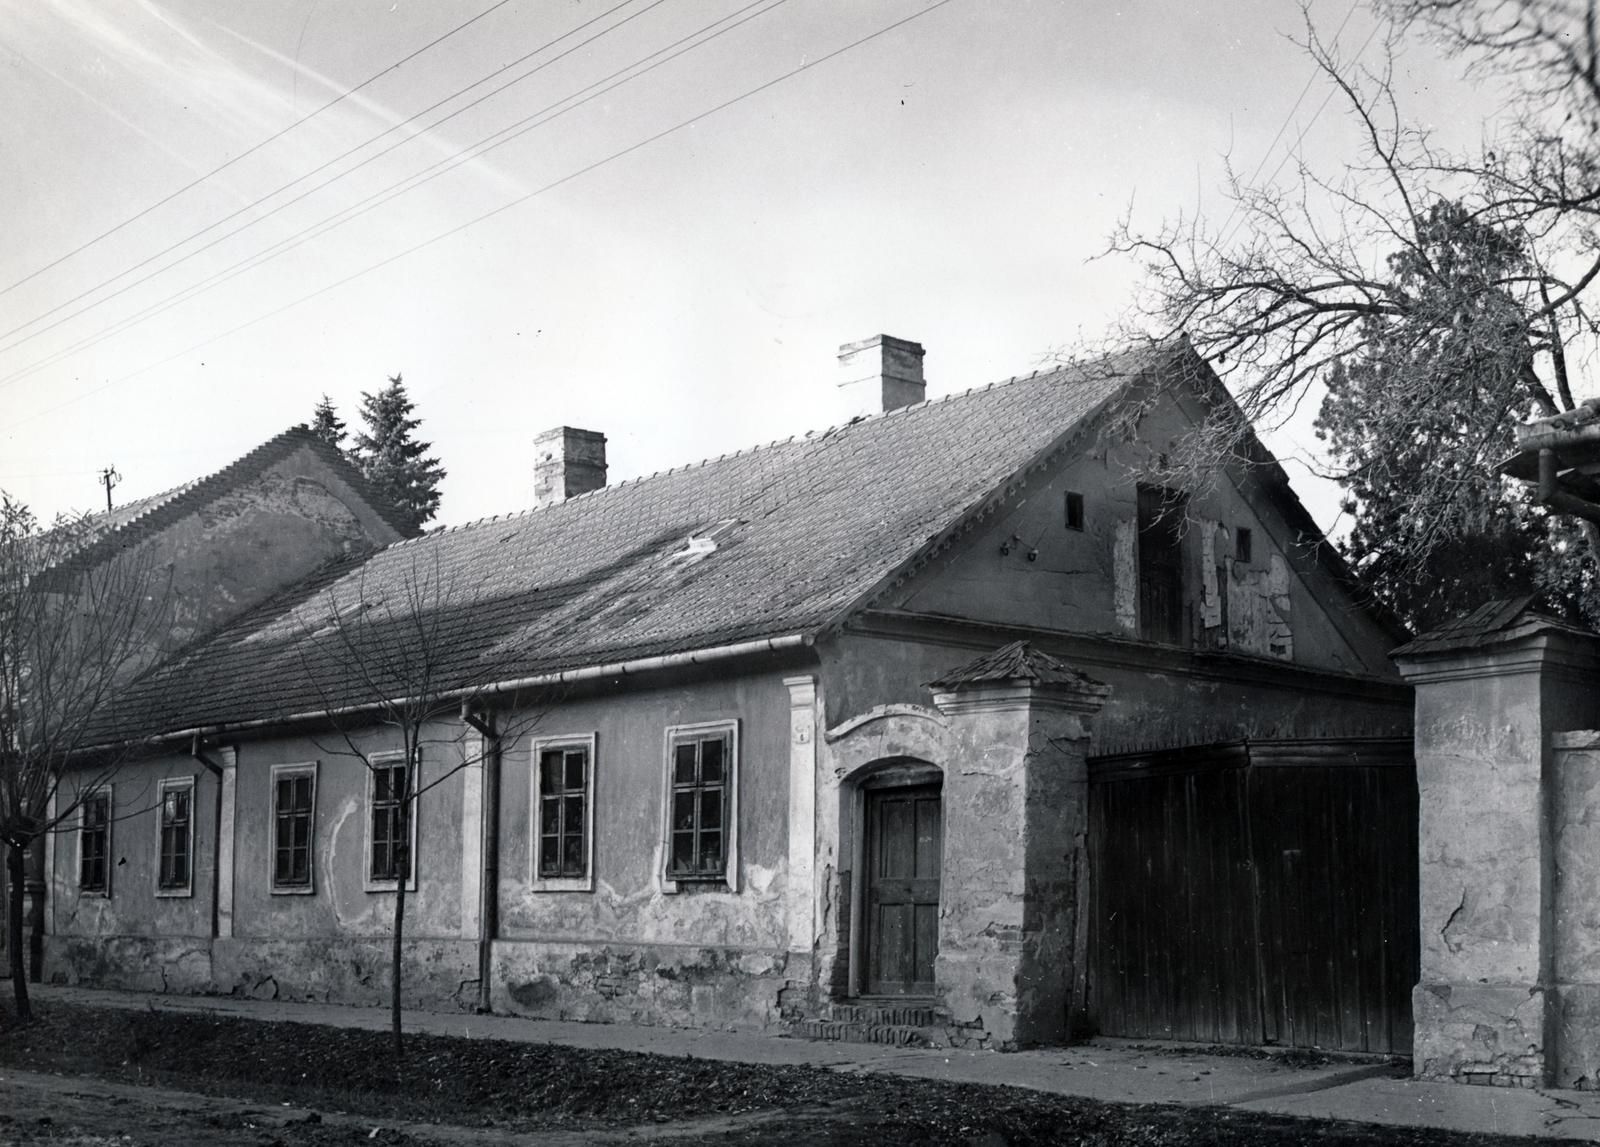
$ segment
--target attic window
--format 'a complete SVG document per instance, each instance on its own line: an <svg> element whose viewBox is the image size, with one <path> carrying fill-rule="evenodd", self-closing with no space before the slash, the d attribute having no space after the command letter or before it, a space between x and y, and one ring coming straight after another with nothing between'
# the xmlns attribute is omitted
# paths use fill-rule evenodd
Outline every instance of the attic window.
<svg viewBox="0 0 1600 1147"><path fill-rule="evenodd" d="M681 561L688 564L698 561L716 551L719 543L727 537L734 527L740 524L740 519L726 519L691 535L688 539L685 548L670 554L668 560L675 562Z"/></svg>
<svg viewBox="0 0 1600 1147"><path fill-rule="evenodd" d="M1235 528L1235 560L1241 563L1249 563L1252 559L1252 531L1248 528Z"/></svg>
<svg viewBox="0 0 1600 1147"><path fill-rule="evenodd" d="M1076 492L1066 492L1065 497L1065 525L1067 529L1079 531L1084 530L1084 497L1082 493Z"/></svg>

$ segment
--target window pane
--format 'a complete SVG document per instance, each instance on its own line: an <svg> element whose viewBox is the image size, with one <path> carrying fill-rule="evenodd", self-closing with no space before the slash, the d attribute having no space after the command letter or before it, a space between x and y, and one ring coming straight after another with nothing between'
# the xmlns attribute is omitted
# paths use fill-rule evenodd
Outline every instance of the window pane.
<svg viewBox="0 0 1600 1147"><path fill-rule="evenodd" d="M720 832L705 832L700 835L700 863L699 867L701 872L720 872L722 867L721 836Z"/></svg>
<svg viewBox="0 0 1600 1147"><path fill-rule="evenodd" d="M558 875L560 864L559 838L554 836L548 836L541 839L540 867L542 875Z"/></svg>
<svg viewBox="0 0 1600 1147"><path fill-rule="evenodd" d="M541 803L541 820L540 831L543 836L559 833L559 823L560 803L559 798L545 798Z"/></svg>
<svg viewBox="0 0 1600 1147"><path fill-rule="evenodd" d="M565 858L564 874L574 876L584 876L584 858L583 839L581 834L568 836L565 840Z"/></svg>
<svg viewBox="0 0 1600 1147"><path fill-rule="evenodd" d="M541 753L540 784L541 794L554 794L561 790L562 779L563 753L557 749Z"/></svg>
<svg viewBox="0 0 1600 1147"><path fill-rule="evenodd" d="M674 830L693 830L694 823L695 792L691 790L674 793L674 802L673 825Z"/></svg>
<svg viewBox="0 0 1600 1147"><path fill-rule="evenodd" d="M175 804L175 816L177 820L187 822L189 814L189 790L180 790L172 794Z"/></svg>
<svg viewBox="0 0 1600 1147"><path fill-rule="evenodd" d="M706 789L701 792L700 827L704 830L722 828L722 791L719 787L715 789Z"/></svg>
<svg viewBox="0 0 1600 1147"><path fill-rule="evenodd" d="M694 833L690 832L673 833L672 872L693 872L695 867Z"/></svg>
<svg viewBox="0 0 1600 1147"><path fill-rule="evenodd" d="M564 797L565 810L564 821L564 832L569 833L581 833L583 829L584 818L583 799L582 795Z"/></svg>
<svg viewBox="0 0 1600 1147"><path fill-rule="evenodd" d="M725 743L720 739L701 741L701 782L708 784L719 783L723 780L724 752Z"/></svg>
<svg viewBox="0 0 1600 1147"><path fill-rule="evenodd" d="M568 791L581 791L585 786L584 768L587 753L581 751L567 753L565 758L566 764L565 786Z"/></svg>
<svg viewBox="0 0 1600 1147"><path fill-rule="evenodd" d="M674 752L675 769L674 778L674 784L692 784L695 780L695 767L696 745L692 742L676 745Z"/></svg>

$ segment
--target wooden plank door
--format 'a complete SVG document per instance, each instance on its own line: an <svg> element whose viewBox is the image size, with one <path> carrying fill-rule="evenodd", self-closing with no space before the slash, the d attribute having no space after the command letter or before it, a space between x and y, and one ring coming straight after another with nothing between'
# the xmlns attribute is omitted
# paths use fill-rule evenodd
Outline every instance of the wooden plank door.
<svg viewBox="0 0 1600 1147"><path fill-rule="evenodd" d="M864 994L892 996L932 996L934 991L934 959L937 949L942 831L941 793L937 785L866 791L865 859L866 883L863 919L865 948Z"/></svg>
<svg viewBox="0 0 1600 1147"><path fill-rule="evenodd" d="M1101 1035L1305 1047L1358 1052L1405 1053L1412 1045L1410 990L1418 975L1417 800L1414 768L1307 765L1199 768L1144 777L1091 781L1090 804L1092 894L1090 994L1091 1019Z"/></svg>

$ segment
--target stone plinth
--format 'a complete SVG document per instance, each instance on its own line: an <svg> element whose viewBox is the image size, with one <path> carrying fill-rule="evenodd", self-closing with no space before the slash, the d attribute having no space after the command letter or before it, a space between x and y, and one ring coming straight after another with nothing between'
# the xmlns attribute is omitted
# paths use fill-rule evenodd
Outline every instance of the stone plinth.
<svg viewBox="0 0 1600 1147"><path fill-rule="evenodd" d="M946 876L935 971L938 994L957 1025L980 1023L994 1047L1007 1048L1063 1041L1072 1031L1075 988L1085 974L1087 873L1086 868L1088 723L1110 689L1019 643L934 682L935 704L949 721L952 754L944 780L945 835L942 864Z"/></svg>
<svg viewBox="0 0 1600 1147"><path fill-rule="evenodd" d="M1600 868L1583 823L1596 796L1588 755L1580 767L1555 746L1560 732L1593 724L1600 713L1600 637L1525 609L1525 603L1497 603L1395 652L1401 672L1416 689L1416 757L1419 793L1419 866L1421 978L1413 993L1415 1070L1419 1076L1502 1086L1575 1085L1574 1069L1592 1079L1593 1035L1561 1036L1564 999L1572 1014L1565 1027L1591 1033L1600 1002L1597 952L1600 892L1588 870Z"/></svg>

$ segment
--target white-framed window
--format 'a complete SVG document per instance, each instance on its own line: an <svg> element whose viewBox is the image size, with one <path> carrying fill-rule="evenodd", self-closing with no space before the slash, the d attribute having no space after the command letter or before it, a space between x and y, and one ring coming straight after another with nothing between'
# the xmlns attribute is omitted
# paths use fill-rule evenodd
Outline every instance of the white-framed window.
<svg viewBox="0 0 1600 1147"><path fill-rule="evenodd" d="M314 895L314 853L317 762L273 765L271 772L271 793L273 824L271 890L274 895Z"/></svg>
<svg viewBox="0 0 1600 1147"><path fill-rule="evenodd" d="M729 891L738 891L738 721L720 721L669 727L666 731L665 803L663 819L663 886L674 893L685 883L725 885Z"/></svg>
<svg viewBox="0 0 1600 1147"><path fill-rule="evenodd" d="M187 897L193 894L194 808L195 777L191 776L162 779L158 785L158 838L157 897Z"/></svg>
<svg viewBox="0 0 1600 1147"><path fill-rule="evenodd" d="M369 760L366 828L365 887L368 892L392 892L398 888L400 878L404 874L407 892L416 891L416 864L418 808L416 793L420 763L413 771L407 832L401 836L402 794L404 790L405 757L402 752L374 754Z"/></svg>
<svg viewBox="0 0 1600 1147"><path fill-rule="evenodd" d="M109 897L111 893L111 848L112 816L114 807L112 787L108 785L94 789L82 797L78 812L79 850L79 895Z"/></svg>
<svg viewBox="0 0 1600 1147"><path fill-rule="evenodd" d="M597 736L592 734L577 736L537 738L532 746L531 886L538 891L592 891L594 886L593 825Z"/></svg>

